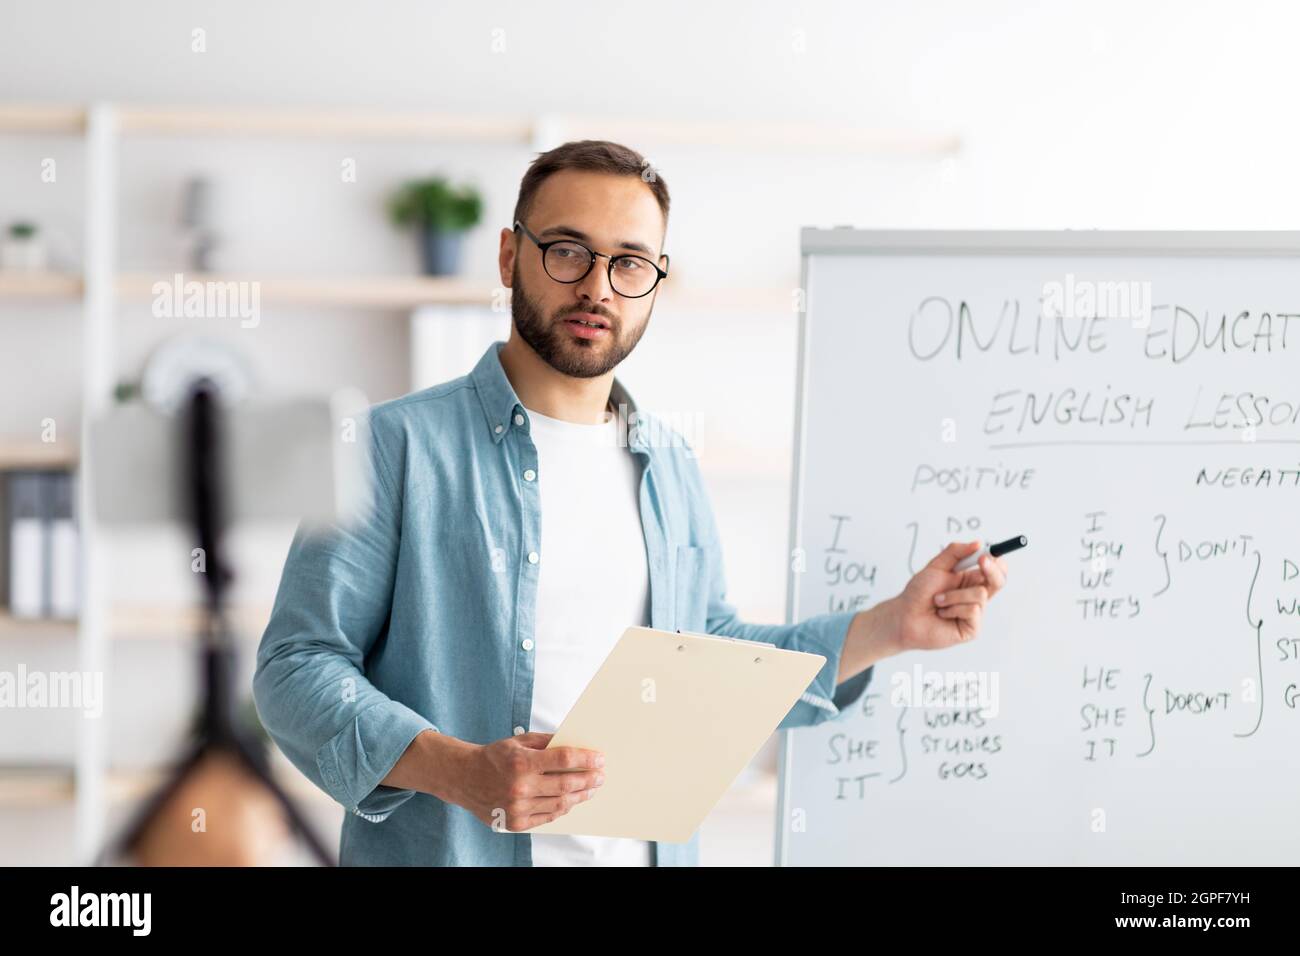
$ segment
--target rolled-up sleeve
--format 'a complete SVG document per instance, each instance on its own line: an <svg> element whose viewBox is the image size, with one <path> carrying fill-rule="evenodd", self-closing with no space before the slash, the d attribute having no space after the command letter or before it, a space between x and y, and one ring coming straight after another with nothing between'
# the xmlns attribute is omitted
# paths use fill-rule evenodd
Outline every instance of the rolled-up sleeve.
<svg viewBox="0 0 1300 956"><path fill-rule="evenodd" d="M425 717L376 688L364 673L364 659L385 629L390 614L400 534L401 505L379 451L378 438L372 428L367 430L372 480L370 499L360 518L347 526L299 527L291 543L270 619L259 646L252 690L258 714L270 737L301 772L347 809L369 820L380 821L412 796L416 791L380 785L416 736L435 727Z"/></svg>
<svg viewBox="0 0 1300 956"><path fill-rule="evenodd" d="M709 501L701 479L696 486L705 518L707 542L708 589L707 632L739 639L767 642L783 649L819 654L827 659L812 682L778 725L780 729L813 725L841 717L859 704L871 679L873 668L870 667L842 682L836 683L841 657L850 624L857 611L821 614L790 625L765 625L746 623L739 618L736 608L727 599L722 545Z"/></svg>

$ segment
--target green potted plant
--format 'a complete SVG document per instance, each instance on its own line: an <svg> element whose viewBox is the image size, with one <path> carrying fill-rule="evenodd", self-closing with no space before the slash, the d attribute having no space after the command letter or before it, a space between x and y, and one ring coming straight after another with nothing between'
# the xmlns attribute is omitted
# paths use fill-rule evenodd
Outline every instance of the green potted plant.
<svg viewBox="0 0 1300 956"><path fill-rule="evenodd" d="M479 222L482 212L482 199L478 192L471 186L453 187L444 176L435 177L406 182L390 200L389 211L394 223L400 226L412 226L416 229L424 272L429 275L452 275L459 271L463 234Z"/></svg>

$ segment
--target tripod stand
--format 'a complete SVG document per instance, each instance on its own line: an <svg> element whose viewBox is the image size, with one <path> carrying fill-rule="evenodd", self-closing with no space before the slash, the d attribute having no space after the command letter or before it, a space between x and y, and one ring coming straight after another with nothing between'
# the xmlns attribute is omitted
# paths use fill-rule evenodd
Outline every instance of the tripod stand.
<svg viewBox="0 0 1300 956"><path fill-rule="evenodd" d="M161 788L149 798L119 839L104 849L98 861L134 852L152 822L204 760L220 753L231 757L273 796L294 831L322 865L333 866L334 860L294 803L272 776L263 745L249 737L235 719L232 687L235 657L234 637L227 623L225 600L230 577L221 544L224 521L222 482L223 445L216 387L209 379L200 378L191 390L188 402L188 425L184 450L188 475L190 512L197 542L205 558L203 622L200 631L204 702L198 740Z"/></svg>

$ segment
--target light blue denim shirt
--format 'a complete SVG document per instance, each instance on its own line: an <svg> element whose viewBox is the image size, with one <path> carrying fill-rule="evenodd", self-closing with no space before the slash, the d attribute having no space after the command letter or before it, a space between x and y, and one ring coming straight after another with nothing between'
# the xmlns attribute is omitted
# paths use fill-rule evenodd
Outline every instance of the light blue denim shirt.
<svg viewBox="0 0 1300 956"><path fill-rule="evenodd" d="M297 531L291 546L268 625L260 643L253 688L257 710L270 736L297 768L348 810L341 830L340 863L344 865L532 865L530 834L495 830L466 810L425 793L380 784L413 739L428 729L481 745L528 730L534 681L534 614L541 561L538 457L525 410L505 374L494 342L467 376L371 408L368 420L375 490L367 519L349 526ZM868 687L870 669L836 686L840 655L853 611L821 615L790 626L743 623L725 596L722 546L698 465L690 444L651 415L638 415L630 396L615 377L610 396L629 426L619 432L642 466L639 499L649 567L650 626L756 640L825 656L826 664L778 726L786 728L820 723L847 712ZM655 843L655 865L697 865L699 832L684 844Z"/></svg>

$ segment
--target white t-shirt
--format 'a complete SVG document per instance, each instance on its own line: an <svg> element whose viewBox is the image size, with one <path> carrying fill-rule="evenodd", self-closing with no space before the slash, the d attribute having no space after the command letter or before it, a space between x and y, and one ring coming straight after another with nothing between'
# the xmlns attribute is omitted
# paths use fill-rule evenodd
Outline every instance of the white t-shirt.
<svg viewBox="0 0 1300 956"><path fill-rule="evenodd" d="M640 467L634 454L620 442L618 417L607 410L604 424L578 424L547 417L530 409L530 433L538 454L537 477L541 508L541 543L534 640L535 676L529 731L554 733L627 627L648 625L648 566L639 507ZM533 866L651 866L652 844L639 840L557 834L532 835Z"/></svg>

